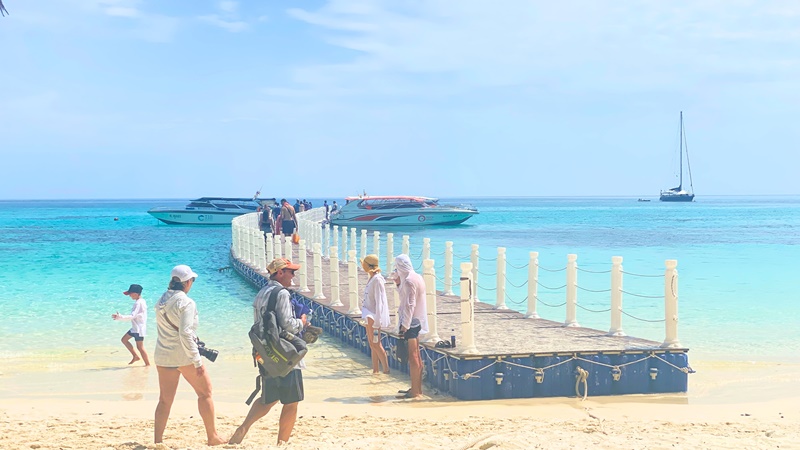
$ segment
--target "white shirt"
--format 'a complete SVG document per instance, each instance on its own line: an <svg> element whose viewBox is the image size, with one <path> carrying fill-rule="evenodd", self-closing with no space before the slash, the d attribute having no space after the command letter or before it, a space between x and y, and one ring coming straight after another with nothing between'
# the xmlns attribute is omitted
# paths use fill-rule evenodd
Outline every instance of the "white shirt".
<svg viewBox="0 0 800 450"><path fill-rule="evenodd" d="M400 304L398 312L399 318L399 324L408 329L418 325L421 326L420 334L428 334L427 312L425 283L421 275L415 272L410 272L402 281L399 290Z"/></svg>
<svg viewBox="0 0 800 450"><path fill-rule="evenodd" d="M388 301L385 288L385 280L381 273L377 272L370 279L365 287L364 296L362 303L362 318L366 319L371 317L373 319L375 328L383 329L389 327L391 323L388 306Z"/></svg>
<svg viewBox="0 0 800 450"><path fill-rule="evenodd" d="M130 332L135 333L144 338L146 334L147 308L145 300L141 297L135 301L130 315L117 315L113 320L124 321L128 321L132 322L131 325Z"/></svg>
<svg viewBox="0 0 800 450"><path fill-rule="evenodd" d="M179 367L191 364L195 367L202 367L202 360L197 348L196 339L196 329L199 323L198 315L195 302L182 291L178 290L168 290L160 298L155 307L158 335L154 357L155 365L166 367ZM172 326L165 317L178 328Z"/></svg>

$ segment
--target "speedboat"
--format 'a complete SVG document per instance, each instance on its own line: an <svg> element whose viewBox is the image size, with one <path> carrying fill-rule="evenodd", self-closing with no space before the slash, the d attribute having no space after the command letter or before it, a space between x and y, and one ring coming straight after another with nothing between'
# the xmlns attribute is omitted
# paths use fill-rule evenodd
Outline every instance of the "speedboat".
<svg viewBox="0 0 800 450"><path fill-rule="evenodd" d="M362 196L345 198L346 204L331 215L330 220L332 225L348 226L359 225L388 226L453 225L462 223L478 213L477 209L468 205L450 205L440 204L438 199L426 197L408 196Z"/></svg>
<svg viewBox="0 0 800 450"><path fill-rule="evenodd" d="M233 218L245 214L254 212L263 205L272 205L276 199L242 198L203 197L191 201L183 208L158 207L150 209L148 213L160 221L169 224L212 225L230 225Z"/></svg>

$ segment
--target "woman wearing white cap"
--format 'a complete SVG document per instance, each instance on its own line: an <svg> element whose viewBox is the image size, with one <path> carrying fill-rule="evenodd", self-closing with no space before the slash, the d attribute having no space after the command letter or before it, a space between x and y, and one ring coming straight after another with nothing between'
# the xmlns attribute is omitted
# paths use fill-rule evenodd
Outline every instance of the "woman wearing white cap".
<svg viewBox="0 0 800 450"><path fill-rule="evenodd" d="M384 374L390 373L386 352L381 343L380 330L390 326L390 320L387 297L385 289L385 280L380 272L378 255L369 254L362 261L362 268L368 273L370 277L365 288L364 297L362 304L362 318L366 319L366 328L369 345L371 349L372 368L374 374L378 374L382 364Z"/></svg>
<svg viewBox="0 0 800 450"><path fill-rule="evenodd" d="M209 446L226 443L216 432L211 380L203 365L198 349L196 330L198 323L198 315L195 302L187 295L197 276L188 265L178 265L172 269L169 287L155 306L158 335L154 357L158 372L160 392L158 404L155 413L155 443L161 443L181 374L188 381L198 395L198 409L205 426Z"/></svg>

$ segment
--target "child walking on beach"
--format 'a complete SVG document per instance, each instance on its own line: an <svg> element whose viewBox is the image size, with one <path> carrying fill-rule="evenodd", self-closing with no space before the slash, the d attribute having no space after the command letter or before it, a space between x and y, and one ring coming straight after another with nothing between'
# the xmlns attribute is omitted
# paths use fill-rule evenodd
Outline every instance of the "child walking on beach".
<svg viewBox="0 0 800 450"><path fill-rule="evenodd" d="M146 367L150 365L149 357L144 347L144 338L146 333L147 307L145 300L141 296L142 286L137 284L131 284L128 290L122 293L129 297L135 302L130 315L122 315L118 312L112 315L112 319L120 321L130 321L132 324L130 330L125 333L121 339L123 344L132 355L132 359L128 364L132 364L142 359ZM137 349L141 355L141 359L136 353L130 341L131 337L135 340Z"/></svg>

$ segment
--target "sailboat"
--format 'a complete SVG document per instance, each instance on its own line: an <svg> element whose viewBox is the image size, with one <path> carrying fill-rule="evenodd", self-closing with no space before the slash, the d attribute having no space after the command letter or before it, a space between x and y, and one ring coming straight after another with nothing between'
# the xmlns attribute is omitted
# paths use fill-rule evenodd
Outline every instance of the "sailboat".
<svg viewBox="0 0 800 450"><path fill-rule="evenodd" d="M679 170L679 186L666 190L660 191L660 201L671 202L692 202L695 196L693 192L691 173L688 154L688 145L686 145L686 139L683 122L683 115L681 110L680 117L680 146L679 157L680 161ZM687 168L689 179L689 189L684 191L683 184L683 157L684 151L686 152Z"/></svg>

